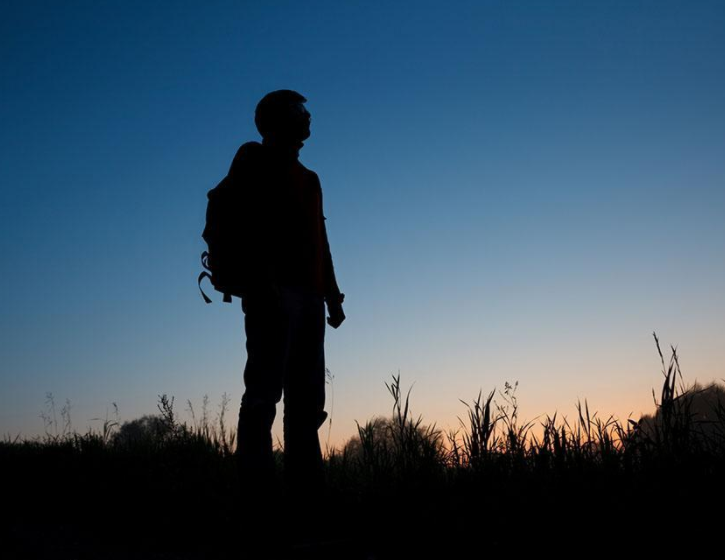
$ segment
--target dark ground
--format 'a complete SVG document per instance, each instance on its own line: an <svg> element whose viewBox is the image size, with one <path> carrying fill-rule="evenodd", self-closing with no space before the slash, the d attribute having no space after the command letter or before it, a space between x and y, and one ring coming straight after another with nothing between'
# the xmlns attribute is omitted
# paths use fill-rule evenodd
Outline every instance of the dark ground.
<svg viewBox="0 0 725 560"><path fill-rule="evenodd" d="M101 559L327 558L371 559L435 557L482 557L491 554L555 553L568 554L692 553L721 548L725 498L723 470L711 468L667 468L644 475L599 472L555 477L549 474L485 475L450 483L400 481L380 484L372 490L336 489L312 508L290 513L283 496L275 498L267 514L251 511L239 487L233 458L125 456L100 453L74 454L53 449L19 452L3 446L0 456L5 520L2 531L3 558ZM318 543L306 543L305 534L316 536Z"/></svg>

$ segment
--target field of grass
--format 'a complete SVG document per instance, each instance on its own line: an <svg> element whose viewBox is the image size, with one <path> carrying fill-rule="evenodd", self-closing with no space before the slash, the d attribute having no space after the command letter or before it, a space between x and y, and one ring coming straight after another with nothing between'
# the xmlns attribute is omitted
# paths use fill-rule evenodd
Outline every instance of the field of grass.
<svg viewBox="0 0 725 560"><path fill-rule="evenodd" d="M519 420L514 387L506 384L503 407L493 403L494 392L465 403L468 423L460 430L446 432L412 417L408 393L404 395L398 376L387 386L394 404L391 418L375 418L358 427L358 434L340 449L327 450L325 460L329 490L314 511L289 513L282 497L276 496L269 511L250 511L237 478L234 431L225 427L225 402L218 418L210 423L206 410L190 424L177 420L173 400L161 395L158 414L122 424L106 420L102 430L79 434L66 428L51 434L32 440L7 439L0 444L4 510L10 518L2 527L3 558L354 558L367 559L437 557L481 558L491 553L628 554L716 551L723 522L725 458L725 385L685 387L674 347L667 366L655 334L664 379L652 414L636 420L601 419L581 405L576 423L547 416L540 438L530 435L531 424ZM298 525L293 515L300 515L320 543L308 543L291 529ZM280 481L283 451L277 451Z"/></svg>

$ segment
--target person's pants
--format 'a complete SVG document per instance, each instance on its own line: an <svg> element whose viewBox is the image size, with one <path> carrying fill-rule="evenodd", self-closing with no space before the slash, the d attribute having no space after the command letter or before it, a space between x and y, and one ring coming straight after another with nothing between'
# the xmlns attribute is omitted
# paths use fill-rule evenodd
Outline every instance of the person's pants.
<svg viewBox="0 0 725 560"><path fill-rule="evenodd" d="M281 304L279 310L267 299L252 294L242 299L246 334L247 361L244 371L245 390L240 405L237 439L237 456L242 486L261 497L274 488L275 468L271 430L276 414L276 405L284 394L284 482L289 495L313 498L325 490L325 480L323 462L318 433L328 414L324 411L325 397L325 366L324 347L325 325L325 306L323 297L300 287L281 286Z"/></svg>

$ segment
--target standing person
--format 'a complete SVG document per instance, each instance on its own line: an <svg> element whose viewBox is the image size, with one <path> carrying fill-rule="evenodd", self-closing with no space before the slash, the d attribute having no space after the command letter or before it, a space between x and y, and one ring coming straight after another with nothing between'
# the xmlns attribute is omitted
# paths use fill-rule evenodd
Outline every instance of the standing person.
<svg viewBox="0 0 725 560"><path fill-rule="evenodd" d="M284 393L284 494L298 504L309 504L323 495L326 487L318 430L325 421L325 302L329 313L327 323L335 329L346 319L342 307L344 297L337 285L324 220L321 185L318 176L298 161L299 151L310 134L311 116L303 104L307 98L292 90L277 90L265 95L256 107L255 123L263 142L248 142L239 147L228 176L239 197L239 230L242 238L240 257L244 262L247 282L242 298L246 336L247 361L244 371L245 388L239 412L237 451L240 479L245 496L263 505L273 499L276 486L271 429L276 415L276 406Z"/></svg>

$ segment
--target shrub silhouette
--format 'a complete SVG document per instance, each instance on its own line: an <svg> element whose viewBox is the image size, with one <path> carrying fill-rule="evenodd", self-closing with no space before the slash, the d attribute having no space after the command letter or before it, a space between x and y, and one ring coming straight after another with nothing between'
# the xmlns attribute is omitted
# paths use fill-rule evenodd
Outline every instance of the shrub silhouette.
<svg viewBox="0 0 725 560"><path fill-rule="evenodd" d="M393 413L390 417L376 416L361 426L356 420L358 434L352 437L344 444L340 459L343 465L350 465L369 484L373 485L387 483L395 479L398 484L439 472L444 468L447 450L444 445L441 431L433 425L423 425L421 416L414 420L409 407L409 392L403 402L400 387L400 377L393 376L393 383L386 385L394 400ZM331 463L337 464L338 455L331 457Z"/></svg>
<svg viewBox="0 0 725 560"><path fill-rule="evenodd" d="M130 421L125 421L120 427L118 431L112 438L112 444L116 446L128 448L133 447L153 447L164 442L169 431L167 425L160 415L146 415Z"/></svg>
<svg viewBox="0 0 725 560"><path fill-rule="evenodd" d="M697 447L722 445L725 440L725 385L714 381L705 386L695 382L689 387L683 390L677 402L678 411L681 422L679 426ZM645 434L652 439L662 438L666 428L666 414L660 406L654 414L644 414L639 421L640 426Z"/></svg>

